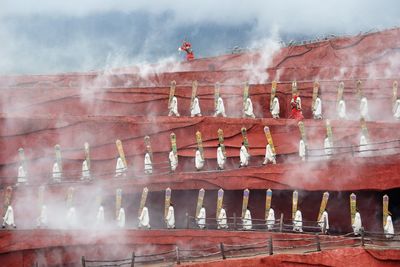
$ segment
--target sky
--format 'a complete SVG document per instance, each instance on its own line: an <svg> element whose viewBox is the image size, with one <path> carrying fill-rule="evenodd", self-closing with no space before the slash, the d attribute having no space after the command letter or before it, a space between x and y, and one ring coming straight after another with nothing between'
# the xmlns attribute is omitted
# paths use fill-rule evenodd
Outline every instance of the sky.
<svg viewBox="0 0 400 267"><path fill-rule="evenodd" d="M390 28L400 26L400 2L395 0L372 1L368 0L295 0L279 1L261 0L249 1L227 0L177 1L125 0L70 0L66 1L46 0L0 0L0 74L38 74L93 70L155 62L166 59L183 60L183 54L179 54L177 49L184 38L192 42L196 57L206 57L230 53L232 48L236 46L246 48L260 40L276 35L284 41L310 39L329 34L342 35Z"/></svg>

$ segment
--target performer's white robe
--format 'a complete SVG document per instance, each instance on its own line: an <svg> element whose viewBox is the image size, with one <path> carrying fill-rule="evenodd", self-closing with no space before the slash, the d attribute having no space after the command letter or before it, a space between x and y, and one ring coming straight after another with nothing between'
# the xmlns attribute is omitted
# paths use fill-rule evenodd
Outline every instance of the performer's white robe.
<svg viewBox="0 0 400 267"><path fill-rule="evenodd" d="M193 101L193 103L191 111L191 117L197 116L201 116L201 111L199 103L199 100L196 96Z"/></svg>
<svg viewBox="0 0 400 267"><path fill-rule="evenodd" d="M344 100L340 100L338 104L338 109L337 111L339 119L345 119L347 118L346 113L346 105Z"/></svg>
<svg viewBox="0 0 400 267"><path fill-rule="evenodd" d="M325 155L329 156L333 154L332 147L332 145L328 137L327 136L324 140L324 149Z"/></svg>
<svg viewBox="0 0 400 267"><path fill-rule="evenodd" d="M220 96L217 101L217 105L215 115L214 113L214 117L218 116L219 115L223 115L221 116L226 117L225 109L223 100Z"/></svg>
<svg viewBox="0 0 400 267"><path fill-rule="evenodd" d="M301 139L300 138L299 145L299 155L302 160L305 161L306 152L305 145L304 141Z"/></svg>
<svg viewBox="0 0 400 267"><path fill-rule="evenodd" d="M203 168L205 160L204 162L204 160L201 155L200 151L198 150L196 150L195 155L195 166L197 170L201 170Z"/></svg>
<svg viewBox="0 0 400 267"><path fill-rule="evenodd" d="M243 229L246 230L251 230L252 228L252 219L250 211L248 209L245 212L243 220L242 218Z"/></svg>
<svg viewBox="0 0 400 267"><path fill-rule="evenodd" d="M67 223L68 226L71 227L76 227L77 225L77 218L76 211L74 207L70 207L67 213L66 219Z"/></svg>
<svg viewBox="0 0 400 267"><path fill-rule="evenodd" d="M48 224L48 219L47 208L44 204L41 209L40 215L38 219L37 220L37 226L40 227L46 227Z"/></svg>
<svg viewBox="0 0 400 267"><path fill-rule="evenodd" d="M116 165L116 169L115 172L116 172L115 176L118 177L116 176L121 176L126 172L127 168L124 163L120 157L118 157Z"/></svg>
<svg viewBox="0 0 400 267"><path fill-rule="evenodd" d="M302 232L303 232L302 227L303 223L302 225L302 214L300 210L297 210L295 214L295 217L293 221L293 231Z"/></svg>
<svg viewBox="0 0 400 267"><path fill-rule="evenodd" d="M268 230L272 230L274 226L275 222L275 216L274 211L271 207L268 212L268 216L266 221Z"/></svg>
<svg viewBox="0 0 400 267"><path fill-rule="evenodd" d="M314 119L322 119L322 102L320 98L318 96L316 99L314 108L313 113Z"/></svg>
<svg viewBox="0 0 400 267"><path fill-rule="evenodd" d="M167 228L170 229L175 228L175 221L174 210L173 206L169 206L166 218Z"/></svg>
<svg viewBox="0 0 400 267"><path fill-rule="evenodd" d="M206 225L205 226L206 222L206 211L204 207L202 207L199 212L198 216L197 217L197 223L200 229L204 229Z"/></svg>
<svg viewBox="0 0 400 267"><path fill-rule="evenodd" d="M270 145L271 144L267 144L266 149L266 151L264 161L263 163L264 165L268 163L269 162L273 162L271 163L276 164L275 154L274 154Z"/></svg>
<svg viewBox="0 0 400 267"><path fill-rule="evenodd" d="M246 117L250 117L255 118L255 116L253 112L253 105L251 99L248 97L246 100L244 112L244 114Z"/></svg>
<svg viewBox="0 0 400 267"><path fill-rule="evenodd" d="M125 226L125 213L124 208L120 208L119 213L117 219L117 226L120 228L124 228Z"/></svg>
<svg viewBox="0 0 400 267"><path fill-rule="evenodd" d="M368 118L368 104L367 99L366 97L362 97L361 101L360 102L360 114L361 118L369 119Z"/></svg>
<svg viewBox="0 0 400 267"><path fill-rule="evenodd" d="M275 118L279 118L280 111L280 107L278 98L276 97L275 96L272 102L272 107L270 108L272 117Z"/></svg>
<svg viewBox="0 0 400 267"><path fill-rule="evenodd" d="M61 181L61 178L62 174L60 170L59 166L57 162L56 161L53 165L53 169L52 172L53 170L52 176L54 181L59 182Z"/></svg>
<svg viewBox="0 0 400 267"><path fill-rule="evenodd" d="M7 208L6 212L3 218L3 227L7 226L11 226L15 227L14 215L12 206L10 204Z"/></svg>
<svg viewBox="0 0 400 267"><path fill-rule="evenodd" d="M20 183L25 183L27 182L26 173L22 165L21 166L20 165L18 169L18 173L17 182Z"/></svg>
<svg viewBox="0 0 400 267"><path fill-rule="evenodd" d="M325 229L326 231L329 230L329 220L327 211L324 211L322 214L318 223L321 229L321 231L323 231L324 225L324 220L326 220L326 224Z"/></svg>
<svg viewBox="0 0 400 267"><path fill-rule="evenodd" d="M139 226L140 228L144 227L146 228L150 228L150 226L149 222L150 222L148 209L147 207L143 207L142 211L139 217Z"/></svg>
<svg viewBox="0 0 400 267"><path fill-rule="evenodd" d="M175 171L178 165L178 161L177 158L172 150L171 150L169 154L169 158L171 170L174 171Z"/></svg>
<svg viewBox="0 0 400 267"><path fill-rule="evenodd" d="M359 235L360 233L361 227L362 229L362 224L361 217L359 212L356 212L355 215L354 222L352 226L353 230L355 235Z"/></svg>
<svg viewBox="0 0 400 267"><path fill-rule="evenodd" d="M149 153L146 153L144 159L144 170L145 174L152 174L153 169L152 164L151 158Z"/></svg>
<svg viewBox="0 0 400 267"><path fill-rule="evenodd" d="M394 106L393 110L393 114L396 119L400 119L400 99L397 99Z"/></svg>
<svg viewBox="0 0 400 267"><path fill-rule="evenodd" d="M90 174L89 167L87 163L87 160L84 160L82 164L82 175L81 179L90 179Z"/></svg>
<svg viewBox="0 0 400 267"><path fill-rule="evenodd" d="M103 226L104 224L105 219L104 212L104 207L102 206L100 206L96 215L96 226Z"/></svg>
<svg viewBox="0 0 400 267"><path fill-rule="evenodd" d="M218 166L220 169L224 169L224 165L226 161L226 158L223 152L222 147L218 147L217 150L217 162Z"/></svg>
<svg viewBox="0 0 400 267"><path fill-rule="evenodd" d="M386 238L393 238L394 233L394 229L392 221L392 218L389 214L386 219L386 225L384 227L384 233L386 234Z"/></svg>
<svg viewBox="0 0 400 267"><path fill-rule="evenodd" d="M366 151L369 150L369 147L367 138L363 135L361 135L360 140L359 147L359 151L364 153L361 153L365 155L370 151Z"/></svg>
<svg viewBox="0 0 400 267"><path fill-rule="evenodd" d="M227 221L227 217L226 212L224 208L221 208L218 218L217 225L218 223L218 229L224 229L228 228Z"/></svg>
<svg viewBox="0 0 400 267"><path fill-rule="evenodd" d="M178 117L180 116L178 112L178 101L176 97L174 95L173 98L172 97L169 109L169 116L170 116L174 115Z"/></svg>
<svg viewBox="0 0 400 267"><path fill-rule="evenodd" d="M245 146L246 145L242 145L240 149L240 166L243 167L248 166L250 156Z"/></svg>

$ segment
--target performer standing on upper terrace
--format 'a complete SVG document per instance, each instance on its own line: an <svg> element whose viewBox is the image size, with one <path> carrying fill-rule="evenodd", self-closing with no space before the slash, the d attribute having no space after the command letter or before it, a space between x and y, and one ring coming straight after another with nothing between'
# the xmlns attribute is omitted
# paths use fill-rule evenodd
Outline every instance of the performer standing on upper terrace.
<svg viewBox="0 0 400 267"><path fill-rule="evenodd" d="M174 172L176 169L178 164L178 160L177 157L173 151L172 149L169 154L170 167L172 172Z"/></svg>
<svg viewBox="0 0 400 267"><path fill-rule="evenodd" d="M203 205L199 212L199 213L196 219L197 225L198 225L200 229L204 229L206 226L206 210L204 206L205 205Z"/></svg>
<svg viewBox="0 0 400 267"><path fill-rule="evenodd" d="M151 158L149 153L147 151L144 158L144 170L145 174L152 174L153 171Z"/></svg>
<svg viewBox="0 0 400 267"><path fill-rule="evenodd" d="M353 222L352 227L354 232L354 236L355 234L356 236L360 234L361 233L362 225L361 217L359 212L357 208L354 219L354 224Z"/></svg>
<svg viewBox="0 0 400 267"><path fill-rule="evenodd" d="M293 231L298 232L303 232L302 228L303 224L302 219L302 214L300 210L298 208L295 214L295 217L293 221Z"/></svg>
<svg viewBox="0 0 400 267"><path fill-rule="evenodd" d="M26 173L25 169L24 169L23 165L20 165L18 169L17 184L25 184L27 182Z"/></svg>
<svg viewBox="0 0 400 267"><path fill-rule="evenodd" d="M216 117L220 115L221 116L226 117L225 109L223 99L219 96L217 101L217 105L216 110L214 114L214 117Z"/></svg>
<svg viewBox="0 0 400 267"><path fill-rule="evenodd" d="M148 208L145 206L144 206L140 215L138 219L139 219L139 228L145 228L150 229L151 227L149 221L150 223Z"/></svg>
<svg viewBox="0 0 400 267"><path fill-rule="evenodd" d="M62 173L57 161L55 161L53 165L52 175L53 181L54 182L61 182Z"/></svg>
<svg viewBox="0 0 400 267"><path fill-rule="evenodd" d="M226 212L223 206L220 211L219 215L217 219L217 226L218 224L217 228L220 229L226 229L228 228L227 221L227 217Z"/></svg>
<svg viewBox="0 0 400 267"><path fill-rule="evenodd" d="M171 102L169 108L169 112L168 116L170 116L174 115L178 117L180 116L179 112L178 111L178 101L176 97L177 96L173 96L171 100Z"/></svg>
<svg viewBox="0 0 400 267"><path fill-rule="evenodd" d="M202 156L200 151L199 148L197 148L195 154L195 166L197 171L199 171L204 167L204 163L205 161Z"/></svg>
<svg viewBox="0 0 400 267"><path fill-rule="evenodd" d="M198 97L196 96L193 101L193 105L191 107L191 117L199 116L200 117L202 116Z"/></svg>
<svg viewBox="0 0 400 267"><path fill-rule="evenodd" d="M325 155L329 158L333 153L333 151L332 146L333 146L328 136L326 136L326 138L324 140L324 149Z"/></svg>
<svg viewBox="0 0 400 267"><path fill-rule="evenodd" d="M193 60L195 59L194 52L193 52L191 43L186 41L183 41L182 45L177 49L180 51L185 51L186 53L186 57L187 61Z"/></svg>
<svg viewBox="0 0 400 267"><path fill-rule="evenodd" d="M386 223L384 227L384 233L386 234L386 238L393 238L394 236L394 231L392 219L390 212L389 213L389 214L386 219Z"/></svg>
<svg viewBox="0 0 400 267"><path fill-rule="evenodd" d="M273 162L271 163L276 164L276 156L273 152L271 147L270 144L267 144L266 149L266 151L264 160L263 165L265 165L269 162Z"/></svg>
<svg viewBox="0 0 400 267"><path fill-rule="evenodd" d="M360 101L360 117L365 119L366 121L368 118L368 102L366 97L364 96L363 95Z"/></svg>
<svg viewBox="0 0 400 267"><path fill-rule="evenodd" d="M395 119L400 120L400 99L398 98L395 102L395 103L393 107L393 115Z"/></svg>
<svg viewBox="0 0 400 267"><path fill-rule="evenodd" d="M272 107L271 105L270 110L272 117L272 118L277 119L279 118L280 111L280 107L278 97L277 98L276 94L272 102Z"/></svg>
<svg viewBox="0 0 400 267"><path fill-rule="evenodd" d="M273 230L275 222L275 214L273 209L271 207L268 212L268 215L266 221L267 226L268 230Z"/></svg>
<svg viewBox="0 0 400 267"><path fill-rule="evenodd" d="M246 230L251 230L252 228L252 220L251 213L248 207L245 212L244 216L242 220L243 229Z"/></svg>
<svg viewBox="0 0 400 267"><path fill-rule="evenodd" d="M337 112L339 120L340 119L342 119L342 120L347 118L346 111L346 105L344 100L343 97L342 97L338 103L337 108Z"/></svg>
<svg viewBox="0 0 400 267"><path fill-rule="evenodd" d="M315 104L312 111L313 113L313 118L316 119L322 119L322 102L319 95L318 95L316 99L315 100Z"/></svg>
<svg viewBox="0 0 400 267"><path fill-rule="evenodd" d="M89 168L87 162L87 160L84 160L82 164L82 173L81 180L90 180L90 173Z"/></svg>
<svg viewBox="0 0 400 267"><path fill-rule="evenodd" d="M124 228L125 226L125 217L126 219L124 208L121 207L118 214L117 221L117 226L120 228Z"/></svg>
<svg viewBox="0 0 400 267"><path fill-rule="evenodd" d="M300 139L299 144L299 155L302 161L305 161L306 159L306 148L305 143L303 139Z"/></svg>
<svg viewBox="0 0 400 267"><path fill-rule="evenodd" d="M222 144L218 144L217 153L217 160L218 168L219 170L223 170L224 169L224 165L226 161L226 157L223 152L221 145Z"/></svg>
<svg viewBox="0 0 400 267"><path fill-rule="evenodd" d="M118 157L117 160L115 172L116 172L115 177L127 176L126 175L127 167L125 165L121 158L122 157Z"/></svg>
<svg viewBox="0 0 400 267"><path fill-rule="evenodd" d="M244 142L243 141L240 149L240 166L238 167L247 167L249 163L250 154L249 154L245 145L244 146Z"/></svg>
<svg viewBox="0 0 400 267"><path fill-rule="evenodd" d="M168 229L175 229L175 221L174 208L172 202L171 202L169 207L168 210L167 215L165 219L166 223Z"/></svg>
<svg viewBox="0 0 400 267"><path fill-rule="evenodd" d="M328 233L329 228L329 224L328 213L326 209L325 209L321 216L319 221L318 223L321 229L321 232L324 234ZM325 232L324 229L324 224L325 226Z"/></svg>
<svg viewBox="0 0 400 267"><path fill-rule="evenodd" d="M249 96L248 98L247 96L245 104L243 117L246 117L255 118L255 116L253 112L253 105L251 100Z"/></svg>
<svg viewBox="0 0 400 267"><path fill-rule="evenodd" d="M302 112L301 98L299 96L295 95L294 95L291 101L291 114L290 118L297 119L295 120L300 120L304 119Z"/></svg>
<svg viewBox="0 0 400 267"><path fill-rule="evenodd" d="M11 205L8 205L6 212L3 218L2 228L6 228L6 226L10 226L14 228L16 228L15 222L14 220L14 216L13 209Z"/></svg>
<svg viewBox="0 0 400 267"><path fill-rule="evenodd" d="M47 227L48 221L47 208L44 204L41 209L40 215L37 219L37 226L38 228L42 228Z"/></svg>

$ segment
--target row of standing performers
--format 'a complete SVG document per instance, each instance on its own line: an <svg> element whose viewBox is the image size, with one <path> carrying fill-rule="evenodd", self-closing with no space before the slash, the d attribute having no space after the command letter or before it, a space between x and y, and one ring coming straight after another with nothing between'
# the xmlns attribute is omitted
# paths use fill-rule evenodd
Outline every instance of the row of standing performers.
<svg viewBox="0 0 400 267"><path fill-rule="evenodd" d="M291 113L289 118L300 120L304 119L303 118L301 99L296 90L292 97L290 105L291 107ZM311 108L314 119L322 119L322 101L318 92L313 99ZM255 118L253 106L250 96L247 95L243 102L243 112L242 116L246 118ZM346 104L342 93L337 102L336 111L338 119L347 119ZM202 116L199 97L196 95L191 99L190 112L190 117ZM270 103L270 111L273 119L278 119L280 116L280 106L278 98L274 93ZM368 103L366 96L362 95L360 97L360 117L369 120ZM215 117L219 116L226 117L224 102L221 96L218 96L215 106L215 113L212 115ZM176 96L172 95L169 101L169 116L180 116L178 109L178 100ZM393 102L392 112L395 119L400 119L400 98L398 98ZM397 89L396 91L396 97L397 97ZM397 82L396 84L396 90L397 88ZM296 87L298 85L292 85Z"/></svg>
<svg viewBox="0 0 400 267"><path fill-rule="evenodd" d="M263 165L267 165L269 163L276 164L276 152L268 126L264 128L268 141L265 150ZM122 148L121 140L117 140L117 148L120 153L116 160L115 177L125 177L128 169L128 167L124 152L121 152ZM61 182L63 176L60 149L56 144L56 159L53 165L52 172L52 182ZM240 147L239 158L240 159L239 168L248 166L250 161L251 156L249 152L248 141L246 136ZM227 154L224 146L221 141L217 148L216 155L218 170L224 170L227 159ZM19 152L23 155L20 159L21 163L18 169L17 184L24 184L28 182L26 166L22 147ZM369 144L366 126L362 123L362 131L359 144L359 152L364 154L368 153L369 148ZM195 152L194 161L195 169L199 171L203 170L205 163L204 153L201 146L198 146ZM176 148L176 140L168 154L170 172L174 172L178 166L178 156ZM327 158L334 154L334 148L331 136L328 133L324 140L323 145L324 157ZM149 175L153 174L153 161L151 151L147 151L144 156L144 174ZM92 180L89 164L90 160L88 156L82 164L81 180ZM305 161L308 155L306 141L303 135L299 142L298 153L301 160ZM299 124L300 129L304 129L304 125L301 121ZM330 129L329 120L327 123L327 129ZM85 142L85 149L89 147Z"/></svg>

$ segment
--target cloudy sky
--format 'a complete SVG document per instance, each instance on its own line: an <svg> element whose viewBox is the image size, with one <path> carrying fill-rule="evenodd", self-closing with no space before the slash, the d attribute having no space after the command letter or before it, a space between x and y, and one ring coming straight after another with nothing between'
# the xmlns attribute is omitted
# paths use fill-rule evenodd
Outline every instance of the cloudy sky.
<svg viewBox="0 0 400 267"><path fill-rule="evenodd" d="M176 50L183 38L190 40L198 57L204 57L227 53L234 46L247 47L258 40L277 34L283 40L311 38L329 34L355 34L373 29L382 29L400 26L400 2L395 0L372 1L368 0L294 0L280 1L260 0L250 1L228 0L175 1L127 0L0 0L0 74L29 73L47 73L101 69L112 66L122 66L136 64L142 62L154 62L166 58L175 58L179 61L183 56Z"/></svg>

